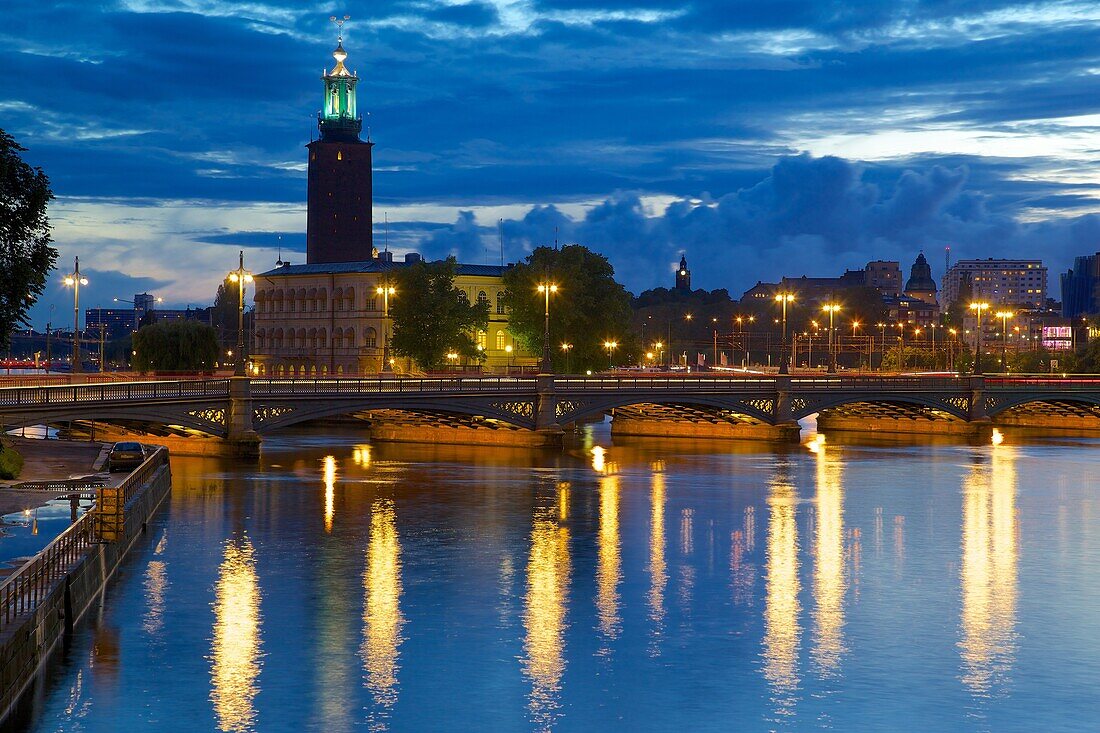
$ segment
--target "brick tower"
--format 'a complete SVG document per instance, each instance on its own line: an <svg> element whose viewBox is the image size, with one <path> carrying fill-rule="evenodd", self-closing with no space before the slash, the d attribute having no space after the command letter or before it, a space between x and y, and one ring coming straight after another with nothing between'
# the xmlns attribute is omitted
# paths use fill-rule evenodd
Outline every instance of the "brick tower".
<svg viewBox="0 0 1100 733"><path fill-rule="evenodd" d="M343 65L347 57L340 37L333 55L336 62L334 68L323 75L325 91L324 105L318 116L320 139L309 144L307 210L307 264L359 261L371 259L373 255L372 182L372 142L361 140L362 116L357 112L356 97L357 76Z"/></svg>

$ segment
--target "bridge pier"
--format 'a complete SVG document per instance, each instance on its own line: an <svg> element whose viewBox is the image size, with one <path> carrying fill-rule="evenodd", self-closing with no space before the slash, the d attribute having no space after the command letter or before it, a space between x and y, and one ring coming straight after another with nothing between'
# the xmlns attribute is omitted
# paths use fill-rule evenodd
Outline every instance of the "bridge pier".
<svg viewBox="0 0 1100 733"><path fill-rule="evenodd" d="M549 446L562 446L564 438L564 431L557 418L557 401L555 385L555 378L553 374L539 374L536 378L536 393L535 432L540 436L539 444Z"/></svg>
<svg viewBox="0 0 1100 733"><path fill-rule="evenodd" d="M969 383L970 390L969 413L968 418L970 423L983 424L988 424L991 422L986 405L984 394L985 380L983 375L976 375L969 378Z"/></svg>
<svg viewBox="0 0 1100 733"><path fill-rule="evenodd" d="M795 433L795 441L797 441L799 426L794 417L791 395L791 376L777 376L775 385L776 391L775 395L773 425L788 431L793 429Z"/></svg>
<svg viewBox="0 0 1100 733"><path fill-rule="evenodd" d="M229 408L226 418L226 440L230 445L235 456L243 458L259 458L261 439L253 425L253 404L251 392L251 379L246 376L235 376L230 379L229 394Z"/></svg>

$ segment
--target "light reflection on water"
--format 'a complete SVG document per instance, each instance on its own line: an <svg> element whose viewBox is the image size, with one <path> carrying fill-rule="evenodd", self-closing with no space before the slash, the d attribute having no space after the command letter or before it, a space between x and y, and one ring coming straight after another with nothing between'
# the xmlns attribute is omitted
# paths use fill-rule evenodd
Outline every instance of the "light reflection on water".
<svg viewBox="0 0 1100 733"><path fill-rule="evenodd" d="M253 730L256 720L254 700L259 690L257 683L261 668L260 613L260 593L253 545L246 535L225 543L224 559L219 570L214 607L215 615L211 656L211 683L210 698L215 710L219 730L235 732Z"/></svg>
<svg viewBox="0 0 1100 733"><path fill-rule="evenodd" d="M1098 712L1090 683L1100 675L1100 623L1093 621L1100 550L1091 543L1090 496L1078 480L1097 460L1076 447L1036 445L855 445L821 441L795 448L623 442L596 435L587 448L562 454L477 448L366 446L356 440L271 444L259 470L209 460L177 459L171 508L150 526L152 541L120 578L97 629L79 633L65 681L45 696L34 729L59 730L74 715L88 732L153 727L168 730L719 730L734 724L740 730L1068 730ZM864 533L870 533L875 551L864 554Z"/></svg>

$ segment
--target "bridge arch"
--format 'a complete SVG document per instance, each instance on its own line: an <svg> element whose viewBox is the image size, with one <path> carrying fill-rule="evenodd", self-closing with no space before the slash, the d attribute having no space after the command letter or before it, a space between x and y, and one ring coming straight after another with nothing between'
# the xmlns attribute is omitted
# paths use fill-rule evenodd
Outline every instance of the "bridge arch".
<svg viewBox="0 0 1100 733"><path fill-rule="evenodd" d="M381 399L376 396L335 401L325 400L306 402L254 401L254 429L264 434L305 422L336 416L384 410L397 411L415 414L450 414L469 417L480 417L505 423L518 428L535 429L535 407L533 402L516 398L495 400L475 399L454 399L440 400L437 395L416 396L410 395L402 399Z"/></svg>
<svg viewBox="0 0 1100 733"><path fill-rule="evenodd" d="M987 414L992 418L1018 408L1040 403L1051 404L1066 404L1100 408L1100 394L1039 392L1022 394L1001 394L987 395Z"/></svg>
<svg viewBox="0 0 1100 733"><path fill-rule="evenodd" d="M129 422L145 423L162 426L176 425L216 437L227 437L227 412L221 403L204 406L192 404L178 406L166 405L159 409L151 406L109 406L99 407L87 404L76 406L69 410L51 410L48 415L28 413L20 415L6 415L0 418L0 425L6 431L37 425L84 421L92 421L110 424L119 424Z"/></svg>
<svg viewBox="0 0 1100 733"><path fill-rule="evenodd" d="M918 393L901 393L887 394L865 393L848 393L831 396L817 395L803 397L799 395L792 396L792 419L798 420L836 408L857 404L880 405L900 405L927 408L941 412L963 421L969 420L969 396L961 394L950 396L925 395Z"/></svg>
<svg viewBox="0 0 1100 733"><path fill-rule="evenodd" d="M567 397L559 398L557 414L559 424L566 424L589 419L608 412L616 408L648 404L667 406L701 407L725 410L770 424L774 423L774 400L746 395L676 395L650 394L571 399Z"/></svg>

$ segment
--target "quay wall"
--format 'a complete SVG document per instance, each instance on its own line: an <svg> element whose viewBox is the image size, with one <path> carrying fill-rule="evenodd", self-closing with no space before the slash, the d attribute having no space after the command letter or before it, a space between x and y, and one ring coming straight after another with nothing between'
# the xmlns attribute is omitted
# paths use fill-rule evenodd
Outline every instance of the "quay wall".
<svg viewBox="0 0 1100 733"><path fill-rule="evenodd" d="M737 423L723 421L709 422L696 422L662 419L647 419L615 414L611 427L612 436L660 437L669 438L690 438L798 442L800 429L796 423L782 425Z"/></svg>
<svg viewBox="0 0 1100 733"><path fill-rule="evenodd" d="M121 536L116 541L96 543L55 582L43 601L19 621L0 632L0 725L23 704L27 704L41 693L46 681L42 670L54 654L67 644L74 627L101 598L109 581L134 545L144 536L147 521L154 515L170 492L171 486L170 466L166 461L137 493L127 508ZM95 521L90 513L79 521Z"/></svg>

